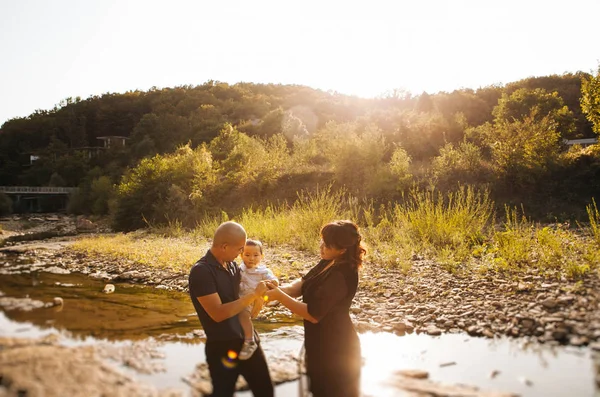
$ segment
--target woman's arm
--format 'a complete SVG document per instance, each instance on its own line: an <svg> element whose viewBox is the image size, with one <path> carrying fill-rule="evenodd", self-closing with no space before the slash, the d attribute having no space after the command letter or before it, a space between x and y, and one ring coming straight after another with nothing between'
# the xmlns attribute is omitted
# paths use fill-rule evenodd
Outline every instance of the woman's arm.
<svg viewBox="0 0 600 397"><path fill-rule="evenodd" d="M300 279L296 280L293 282L280 287L281 291L289 296L293 298L296 298L302 295L302 287L304 280L300 278Z"/></svg>
<svg viewBox="0 0 600 397"><path fill-rule="evenodd" d="M295 314L313 323L318 323L317 319L310 315L307 304L299 301L295 299L282 290L285 287L268 290L265 294L270 300L277 300ZM295 286L303 284L301 279L299 284L298 279L297 281L288 286L286 288L294 287L294 289L299 288Z"/></svg>

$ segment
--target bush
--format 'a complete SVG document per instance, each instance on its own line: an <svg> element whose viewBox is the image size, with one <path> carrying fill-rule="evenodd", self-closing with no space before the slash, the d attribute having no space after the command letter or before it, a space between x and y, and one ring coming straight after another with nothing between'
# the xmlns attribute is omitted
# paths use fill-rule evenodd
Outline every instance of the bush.
<svg viewBox="0 0 600 397"><path fill-rule="evenodd" d="M259 138L247 136L227 123L217 138L211 141L209 148L215 160L215 167L218 173L225 177L228 182L235 184L259 183L265 185L272 183L285 171L289 157L289 152L285 138L280 134L274 135L265 140Z"/></svg>
<svg viewBox="0 0 600 397"><path fill-rule="evenodd" d="M203 146L193 150L187 145L180 148L173 154L144 159L135 167L127 171L117 189L117 196L115 201L113 218L115 230L130 230L144 226L145 222L154 223L161 223L171 220L178 219L188 225L193 225L203 210L205 195L208 187L214 184L215 178L212 168L212 158L207 149ZM170 207L176 201L177 207Z"/></svg>
<svg viewBox="0 0 600 397"><path fill-rule="evenodd" d="M109 207L109 202L113 197L115 193L115 189L112 182L108 176L102 176L93 180L91 185L90 198L91 203L92 201L92 213L96 215L104 215L108 213Z"/></svg>
<svg viewBox="0 0 600 397"><path fill-rule="evenodd" d="M440 151L440 155L434 158L431 170L435 186L444 190L454 188L457 184L474 185L480 185L490 180L491 174L491 170L488 164L484 159L480 148L473 144L465 141L456 146L450 143L443 147Z"/></svg>
<svg viewBox="0 0 600 397"><path fill-rule="evenodd" d="M11 198L7 195L3 193L0 193L0 216L3 216L11 214L13 209L13 204Z"/></svg>

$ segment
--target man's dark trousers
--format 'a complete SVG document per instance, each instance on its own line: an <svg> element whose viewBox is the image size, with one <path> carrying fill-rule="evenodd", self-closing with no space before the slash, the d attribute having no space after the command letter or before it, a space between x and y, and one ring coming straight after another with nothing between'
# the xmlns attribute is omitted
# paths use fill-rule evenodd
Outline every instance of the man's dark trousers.
<svg viewBox="0 0 600 397"><path fill-rule="evenodd" d="M221 341L207 342L205 347L206 357L212 381L213 389L212 397L232 397L234 394L236 381L239 375L243 376L247 382L250 389L255 397L274 397L274 392L272 383L263 351L259 344L258 348L250 358L246 360L231 359L228 355L229 351L233 351L237 355L241 349L244 340L234 340L232 341Z"/></svg>

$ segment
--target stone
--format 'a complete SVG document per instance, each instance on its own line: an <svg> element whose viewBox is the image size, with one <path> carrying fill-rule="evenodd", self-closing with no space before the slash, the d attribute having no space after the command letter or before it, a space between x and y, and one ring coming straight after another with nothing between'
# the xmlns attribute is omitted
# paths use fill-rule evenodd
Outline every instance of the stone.
<svg viewBox="0 0 600 397"><path fill-rule="evenodd" d="M555 299L549 298L545 300L540 303L547 309L554 309L558 306L558 302Z"/></svg>
<svg viewBox="0 0 600 397"><path fill-rule="evenodd" d="M428 379L430 374L426 371L420 370L399 370L394 372L395 375L398 375L414 379Z"/></svg>
<svg viewBox="0 0 600 397"><path fill-rule="evenodd" d="M529 379L523 376L522 376L518 378L519 382L520 382L526 385L527 386L532 386L533 384L533 382Z"/></svg>
<svg viewBox="0 0 600 397"><path fill-rule="evenodd" d="M458 364L454 361L449 361L451 362L445 362L438 365L441 367L445 367L457 365Z"/></svg>
<svg viewBox="0 0 600 397"><path fill-rule="evenodd" d="M589 346L592 350L596 351L600 351L600 342L594 342L595 343L591 343Z"/></svg>
<svg viewBox="0 0 600 397"><path fill-rule="evenodd" d="M467 333L472 336L477 336L479 333L478 327L474 325L473 326L469 326L467 329Z"/></svg>
<svg viewBox="0 0 600 397"><path fill-rule="evenodd" d="M438 336L442 333L440 329L432 325L426 328L425 332L430 335L434 336Z"/></svg>
<svg viewBox="0 0 600 397"><path fill-rule="evenodd" d="M98 226L86 218L79 216L76 222L76 230L79 232L86 232L95 231L97 227Z"/></svg>
<svg viewBox="0 0 600 397"><path fill-rule="evenodd" d="M115 290L115 286L112 284L106 284L102 292L106 294L110 294L114 292Z"/></svg>
<svg viewBox="0 0 600 397"><path fill-rule="evenodd" d="M482 331L482 334L488 338L494 338L494 332L487 328Z"/></svg>
<svg viewBox="0 0 600 397"><path fill-rule="evenodd" d="M522 320L521 318L520 324L523 328L528 329L534 328L535 324L535 320L530 318L523 318Z"/></svg>
<svg viewBox="0 0 600 397"><path fill-rule="evenodd" d="M56 306L60 306L64 304L64 302L63 298L59 297L55 297L53 300L53 304Z"/></svg>
<svg viewBox="0 0 600 397"><path fill-rule="evenodd" d="M406 330L406 324L403 322L398 322L393 324L393 328L397 331L402 332Z"/></svg>

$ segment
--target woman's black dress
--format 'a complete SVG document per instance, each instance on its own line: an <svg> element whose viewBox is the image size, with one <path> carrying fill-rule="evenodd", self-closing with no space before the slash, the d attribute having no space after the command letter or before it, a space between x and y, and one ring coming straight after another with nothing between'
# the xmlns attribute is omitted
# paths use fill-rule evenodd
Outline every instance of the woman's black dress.
<svg viewBox="0 0 600 397"><path fill-rule="evenodd" d="M352 397L360 395L360 373L361 361L360 342L349 315L349 310L358 286L358 271L354 269L347 263L336 263L323 272L330 261L322 260L304 278L302 289L303 301L307 304L310 315L317 319L319 323L314 324L306 320L304 322L307 375L310 383L310 389L314 397Z"/></svg>

